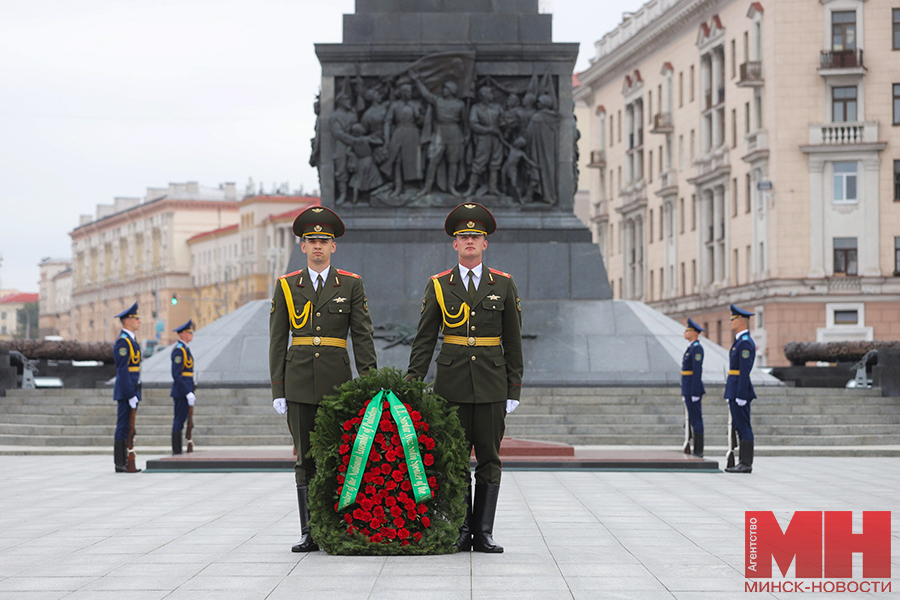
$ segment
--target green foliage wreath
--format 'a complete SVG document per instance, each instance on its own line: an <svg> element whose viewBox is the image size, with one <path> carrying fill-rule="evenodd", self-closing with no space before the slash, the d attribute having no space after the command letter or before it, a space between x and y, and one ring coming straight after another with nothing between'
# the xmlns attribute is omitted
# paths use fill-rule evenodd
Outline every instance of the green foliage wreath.
<svg viewBox="0 0 900 600"><path fill-rule="evenodd" d="M350 555L412 555L452 553L465 512L464 498L469 476L469 459L465 451L464 433L455 412L423 382L409 379L398 369L382 368L337 387L337 396L327 396L319 407L311 440L311 452L318 465L317 474L310 485L309 505L313 537L322 549L331 554ZM382 390L392 390L406 407L415 423L419 449L433 497L417 505L411 496L409 474L390 411L385 410L381 418L379 431L368 457L364 483L354 503L339 512L338 503L346 470L361 419L370 400Z"/></svg>

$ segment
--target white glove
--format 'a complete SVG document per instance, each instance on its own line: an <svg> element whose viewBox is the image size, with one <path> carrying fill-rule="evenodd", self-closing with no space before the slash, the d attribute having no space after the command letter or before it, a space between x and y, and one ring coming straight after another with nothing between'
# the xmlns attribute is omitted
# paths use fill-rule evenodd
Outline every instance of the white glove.
<svg viewBox="0 0 900 600"><path fill-rule="evenodd" d="M277 398L273 400L273 407L278 414L282 415L286 414L287 410L286 398Z"/></svg>
<svg viewBox="0 0 900 600"><path fill-rule="evenodd" d="M692 400L693 402L697 402L700 401L701 397L697 396L692 396Z"/></svg>
<svg viewBox="0 0 900 600"><path fill-rule="evenodd" d="M735 400L738 406L744 406L746 405L748 401L742 399L736 398Z"/></svg>
<svg viewBox="0 0 900 600"><path fill-rule="evenodd" d="M196 398L195 394L193 392L189 392L186 396L187 401L189 406L192 407L194 406Z"/></svg>
<svg viewBox="0 0 900 600"><path fill-rule="evenodd" d="M138 405L139 400L136 395L128 400L129 404L132 409L136 409Z"/></svg>
<svg viewBox="0 0 900 600"><path fill-rule="evenodd" d="M684 396L681 397L682 402L686 402L686 400Z"/></svg>
<svg viewBox="0 0 900 600"><path fill-rule="evenodd" d="M506 411L507 413L511 413L517 408L520 403L519 401L511 399L507 399L506 404Z"/></svg>

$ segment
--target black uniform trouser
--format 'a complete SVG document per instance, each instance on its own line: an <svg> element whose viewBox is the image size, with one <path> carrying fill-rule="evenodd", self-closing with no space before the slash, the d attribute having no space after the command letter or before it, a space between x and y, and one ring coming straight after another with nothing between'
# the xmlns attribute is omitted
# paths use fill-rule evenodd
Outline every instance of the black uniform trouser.
<svg viewBox="0 0 900 600"><path fill-rule="evenodd" d="M180 432L182 431L189 412L189 406L186 397L173 397L174 413L172 431L175 432Z"/></svg>
<svg viewBox="0 0 900 600"><path fill-rule="evenodd" d="M308 484L313 478L316 472L316 465L314 459L306 455L310 449L310 434L314 427L318 405L288 402L287 422L293 441L294 447L297 453L297 461L294 468L295 472L295 480L297 484Z"/></svg>
<svg viewBox="0 0 900 600"><path fill-rule="evenodd" d="M475 484L500 484L502 467L500 456L500 445L505 431L506 401L479 404L471 403L448 403L452 407L458 407L457 413L466 436L467 457L474 446L477 464L475 472Z"/></svg>

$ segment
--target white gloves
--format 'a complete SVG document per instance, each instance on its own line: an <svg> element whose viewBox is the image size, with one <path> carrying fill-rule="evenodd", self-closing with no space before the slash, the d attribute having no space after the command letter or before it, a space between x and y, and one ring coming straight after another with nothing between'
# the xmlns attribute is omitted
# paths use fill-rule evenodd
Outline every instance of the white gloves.
<svg viewBox="0 0 900 600"><path fill-rule="evenodd" d="M286 414L287 410L286 398L277 398L273 400L273 407L278 414L282 415Z"/></svg>
<svg viewBox="0 0 900 600"><path fill-rule="evenodd" d="M748 401L742 399L736 398L735 400L738 406L744 406L746 405Z"/></svg>
<svg viewBox="0 0 900 600"><path fill-rule="evenodd" d="M692 400L693 402L697 402L700 401L701 397L697 396L692 396Z"/></svg>
<svg viewBox="0 0 900 600"><path fill-rule="evenodd" d="M192 407L194 406L196 398L195 394L193 392L189 392L186 396L187 401L189 406Z"/></svg>
<svg viewBox="0 0 900 600"><path fill-rule="evenodd" d="M132 409L136 409L138 405L139 400L136 395L128 400L129 404Z"/></svg>
<svg viewBox="0 0 900 600"><path fill-rule="evenodd" d="M506 404L506 411L507 413L511 413L517 408L520 403L519 401L511 399L507 399Z"/></svg>

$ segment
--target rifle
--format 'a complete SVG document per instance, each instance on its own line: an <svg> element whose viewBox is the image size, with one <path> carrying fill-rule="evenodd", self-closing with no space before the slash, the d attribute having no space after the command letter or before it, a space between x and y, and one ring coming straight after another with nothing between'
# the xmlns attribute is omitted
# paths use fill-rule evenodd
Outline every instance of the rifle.
<svg viewBox="0 0 900 600"><path fill-rule="evenodd" d="M135 409L131 409L129 421L129 432L127 442L126 472L131 473L139 472L141 470L136 468L136 457L134 449L135 426L136 408Z"/></svg>
<svg viewBox="0 0 900 600"><path fill-rule="evenodd" d="M691 449L690 444L693 437L690 422L688 410L686 402L689 400L685 399L684 403L685 425L685 436L684 440L683 453L687 455L691 454Z"/></svg>
<svg viewBox="0 0 900 600"><path fill-rule="evenodd" d="M727 435L726 468L730 468L735 466L735 450L738 445L737 433L734 427L732 414L729 405L729 410L727 428L728 428Z"/></svg>
<svg viewBox="0 0 900 600"><path fill-rule="evenodd" d="M194 407L190 405L188 412L186 432L186 437L187 447L186 452L189 453L193 452L192 429L193 431L193 417Z"/></svg>

